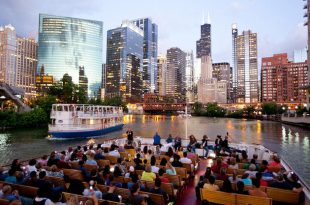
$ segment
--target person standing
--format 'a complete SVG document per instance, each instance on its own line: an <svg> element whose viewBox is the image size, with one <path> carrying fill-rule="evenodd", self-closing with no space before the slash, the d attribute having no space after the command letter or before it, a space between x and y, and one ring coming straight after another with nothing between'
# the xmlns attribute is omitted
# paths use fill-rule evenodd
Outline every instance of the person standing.
<svg viewBox="0 0 310 205"><path fill-rule="evenodd" d="M158 132L156 132L153 138L154 142L153 140L153 145L160 145L161 147L161 142L160 144L161 139L160 134L159 136Z"/></svg>
<svg viewBox="0 0 310 205"><path fill-rule="evenodd" d="M128 129L126 133L127 135L127 139L129 144L131 144L131 143L133 140L133 131L130 129Z"/></svg>

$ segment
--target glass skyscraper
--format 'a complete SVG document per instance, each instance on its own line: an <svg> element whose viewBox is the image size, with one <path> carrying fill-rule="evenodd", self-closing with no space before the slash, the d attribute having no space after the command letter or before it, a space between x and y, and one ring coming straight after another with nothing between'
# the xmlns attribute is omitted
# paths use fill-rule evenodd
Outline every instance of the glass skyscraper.
<svg viewBox="0 0 310 205"><path fill-rule="evenodd" d="M103 22L99 21L81 19L75 18L55 16L51 15L41 14L39 16L39 38L38 61L37 72L39 73L41 65L44 65L46 73L52 75L56 80L60 80L66 72L68 74L72 77L73 82L77 84L79 83L79 67L83 65L86 77L88 78L88 92L89 96L95 96L95 94L98 90L101 84L102 60Z"/></svg>
<svg viewBox="0 0 310 205"><path fill-rule="evenodd" d="M128 21L124 21L120 27L112 29L107 32L107 48L106 71L106 96L110 97L117 96L122 96L124 100L128 100L141 101L142 97L142 73L143 51L143 31L132 23Z"/></svg>
<svg viewBox="0 0 310 205"><path fill-rule="evenodd" d="M157 88L157 63L158 41L158 28L157 24L153 23L151 19L149 18L140 18L142 19L138 19L131 21L144 32L143 51L143 83L144 91L149 92L154 92Z"/></svg>

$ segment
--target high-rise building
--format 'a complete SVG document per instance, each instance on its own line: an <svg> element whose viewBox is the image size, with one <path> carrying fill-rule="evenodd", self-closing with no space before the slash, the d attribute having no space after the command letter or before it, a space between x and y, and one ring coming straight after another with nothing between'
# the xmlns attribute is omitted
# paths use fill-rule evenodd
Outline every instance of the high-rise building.
<svg viewBox="0 0 310 205"><path fill-rule="evenodd" d="M142 30L143 30L143 62L143 88L145 92L154 92L157 88L157 64L158 42L158 28L157 24L153 23L151 18L142 18L140 19L132 20L133 23Z"/></svg>
<svg viewBox="0 0 310 205"><path fill-rule="evenodd" d="M167 68L166 89L166 94L172 96L173 96L179 101L183 101L185 100L186 90L185 75L186 63L186 53L179 48L175 47L174 47L167 50Z"/></svg>
<svg viewBox="0 0 310 205"><path fill-rule="evenodd" d="M212 65L213 69L212 73L213 79L214 77L217 81L226 82L227 92L227 102L229 103L231 102L232 84L232 68L231 68L229 63L227 62L224 62L220 63L213 63Z"/></svg>
<svg viewBox="0 0 310 205"><path fill-rule="evenodd" d="M45 65L45 72L53 75L56 80L60 80L66 72L68 74L72 77L73 82L77 84L79 83L79 66L85 66L85 74L88 78L88 92L89 96L96 96L96 93L101 84L102 58L103 22L99 21L81 19L68 17L63 17L43 14L39 14L39 36L38 61L37 72L40 72L41 65Z"/></svg>
<svg viewBox="0 0 310 205"><path fill-rule="evenodd" d="M240 35L237 34L238 31L236 25L233 25L232 31L233 35L233 59L234 63L233 78L234 81L233 84L235 91L235 103L255 103L259 102L258 77L257 49L257 34L250 31L245 31Z"/></svg>
<svg viewBox="0 0 310 205"><path fill-rule="evenodd" d="M193 102L195 101L194 84L194 58L193 51L191 51L186 53L186 69L185 74L186 92L186 101L189 102Z"/></svg>
<svg viewBox="0 0 310 205"><path fill-rule="evenodd" d="M12 86L16 86L16 67L17 69L16 63L17 41L16 32L15 28L11 25L7 25L3 27L0 27L0 82L3 82L8 84Z"/></svg>
<svg viewBox="0 0 310 205"><path fill-rule="evenodd" d="M271 57L262 58L262 69L261 73L262 79L262 101L267 102L272 101L280 103L287 102L296 102L301 103L305 102L306 98L306 90L299 89L307 84L308 72L307 61L295 63L288 60L288 56L285 52L280 54L275 54Z"/></svg>
<svg viewBox="0 0 310 205"><path fill-rule="evenodd" d="M166 86L167 80L166 82L167 70L167 59L165 55L159 55L157 59L158 74L157 81L157 86L158 92L160 96L165 96L166 94Z"/></svg>
<svg viewBox="0 0 310 205"><path fill-rule="evenodd" d="M17 38L17 47L16 80L16 86L22 88L25 92L25 97L28 98L34 98L36 95L36 83L35 81L37 65L37 51L38 45L35 41L34 39L26 38Z"/></svg>
<svg viewBox="0 0 310 205"><path fill-rule="evenodd" d="M137 82L140 82L142 75L143 49L143 31L132 23L128 21L124 21L120 27L107 31L107 48L106 71L106 86L105 88L106 96L112 97L115 96L122 96L124 100L130 100L132 99L141 101L142 97L142 83L138 84ZM129 97L131 99L125 99ZM136 87L132 86L135 85Z"/></svg>
<svg viewBox="0 0 310 205"><path fill-rule="evenodd" d="M48 92L50 86L52 86L55 82L53 76L50 75L45 73L45 69L44 66L41 66L40 71L36 76L36 92L37 96L46 96Z"/></svg>
<svg viewBox="0 0 310 205"><path fill-rule="evenodd" d="M201 58L203 56L211 55L211 25L208 21L208 23L201 25L201 37L196 43L196 56L197 58Z"/></svg>
<svg viewBox="0 0 310 205"><path fill-rule="evenodd" d="M232 63L233 67L232 71L232 100L234 104L236 102L237 84L237 49L237 43L238 31L237 24L232 24Z"/></svg>
<svg viewBox="0 0 310 205"><path fill-rule="evenodd" d="M79 69L79 87L80 89L78 90L84 92L85 96L88 96L88 79L85 73L85 69L84 66L80 66Z"/></svg>

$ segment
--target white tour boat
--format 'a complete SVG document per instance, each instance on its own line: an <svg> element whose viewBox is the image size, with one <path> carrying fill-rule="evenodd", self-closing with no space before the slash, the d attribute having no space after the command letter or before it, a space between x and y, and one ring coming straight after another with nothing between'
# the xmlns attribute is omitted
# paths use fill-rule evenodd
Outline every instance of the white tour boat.
<svg viewBox="0 0 310 205"><path fill-rule="evenodd" d="M124 125L123 122L123 111L121 107L111 106L90 105L84 104L53 104L51 113L50 117L51 121L48 132L51 138L64 139L87 138L91 137L100 136L114 131L121 130Z"/></svg>

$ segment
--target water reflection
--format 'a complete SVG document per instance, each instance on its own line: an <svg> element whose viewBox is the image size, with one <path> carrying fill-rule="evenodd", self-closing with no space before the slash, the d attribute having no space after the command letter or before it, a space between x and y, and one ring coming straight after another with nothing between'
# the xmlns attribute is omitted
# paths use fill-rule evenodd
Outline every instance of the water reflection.
<svg viewBox="0 0 310 205"><path fill-rule="evenodd" d="M169 133L175 136L177 135L186 138L186 133L195 135L197 139L201 139L206 133L213 142L218 134L224 136L228 131L231 136L232 141L238 143L249 143L262 144L272 150L277 152L287 161L296 168L297 173L301 175L310 185L310 161L309 130L297 127L290 126L275 122L262 121L239 119L211 118L199 117L193 117L186 120L175 116L147 115L125 115L124 120L125 126L123 130L109 134L108 137L119 137L123 135L128 128L132 128L135 136L152 137L157 130L162 137L167 137ZM10 162L13 158L27 159L49 153L54 150L60 150L68 147L86 143L86 140L62 141L49 141L45 139L47 131L38 129L39 130L28 130L12 131L0 134L0 164ZM103 139L96 139L97 142Z"/></svg>

